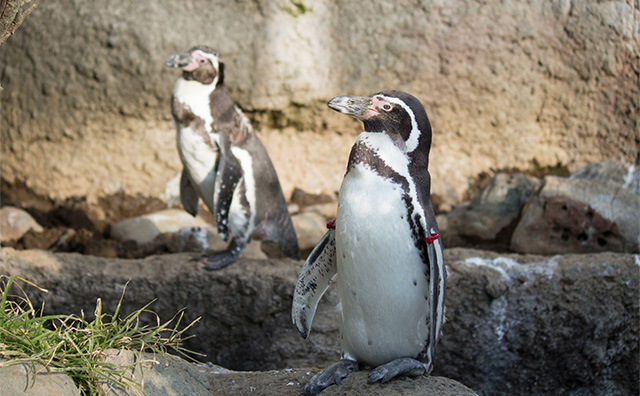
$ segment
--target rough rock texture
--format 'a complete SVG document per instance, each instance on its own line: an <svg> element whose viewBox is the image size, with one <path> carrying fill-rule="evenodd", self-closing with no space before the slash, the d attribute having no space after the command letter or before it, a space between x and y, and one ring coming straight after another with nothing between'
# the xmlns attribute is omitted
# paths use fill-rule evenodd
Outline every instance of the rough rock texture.
<svg viewBox="0 0 640 396"><path fill-rule="evenodd" d="M49 373L41 364L36 364L36 372L34 373L32 366L27 364L19 364L5 365L4 361L0 361L0 381L1 387L0 394L3 396L71 396L80 395L80 391L75 385L72 379L64 373Z"/></svg>
<svg viewBox="0 0 640 396"><path fill-rule="evenodd" d="M536 178L520 174L510 175L501 173L495 176L490 182L472 202L467 205L455 207L452 211L444 215L437 215L437 221L446 246L455 246L461 244L483 245L486 249L490 244L503 249L508 247L512 232L520 218L521 210L540 181Z"/></svg>
<svg viewBox="0 0 640 396"><path fill-rule="evenodd" d="M542 188L532 195L522 212L522 217L513 234L511 242L512 250L524 253L551 254L603 251L640 252L640 197L613 181L577 178L563 179L550 176L545 178Z"/></svg>
<svg viewBox="0 0 640 396"><path fill-rule="evenodd" d="M320 369L314 368L304 368L254 372L240 372L209 364L205 365L192 364L174 356L161 356L148 353L139 354L129 351L106 350L106 361L121 366L133 366L126 376L143 382L143 390L147 395L160 396L220 396L224 395L243 396L297 396L301 395L303 386ZM333 386L322 392L323 395L384 396L404 395L409 396L476 396L474 392L460 383L444 377L424 376L413 378L400 378L385 384L367 385L367 371L361 371L351 375L338 386ZM69 377L63 374L39 374L33 388L25 392L17 386L32 378L17 366L7 367L0 366L0 378L3 384L2 396L72 396L80 393ZM106 382L99 390L99 396L138 396L135 390L110 386Z"/></svg>
<svg viewBox="0 0 640 396"><path fill-rule="evenodd" d="M448 266L447 319L436 355L435 374L454 379L484 395L637 395L639 365L640 255L607 253L545 257L526 255L503 255L479 250L447 249L444 256ZM55 254L39 251L21 251L5 248L1 252L0 273L24 276L50 291L46 295L33 293L34 305L44 300L49 313L92 313L96 298L101 297L105 311L115 307L125 283L130 280L123 302L123 309L130 312L157 297L157 302L151 308L167 319L186 306L186 321L203 316L193 330L197 337L187 342L187 347L207 353L207 360L231 369L262 370L298 367L323 367L339 359L336 288L331 288L320 304L309 340L302 340L291 325L290 312L292 293L302 263L290 260L241 260L220 271L208 272L191 262L187 254L155 256L140 260L105 259L75 254Z"/></svg>
<svg viewBox="0 0 640 396"><path fill-rule="evenodd" d="M29 213L22 209L10 206L5 206L0 209L0 241L5 242L11 240L19 239L30 230L37 232L43 231L42 227Z"/></svg>
<svg viewBox="0 0 640 396"><path fill-rule="evenodd" d="M205 229L206 228L213 227L203 219L199 217L195 217L181 209L167 209L162 211L151 213L136 217L122 220L111 227L110 234L112 238L122 241L131 240L135 241L140 244L148 243L161 234L166 233L180 233L185 227L190 228L196 227Z"/></svg>
<svg viewBox="0 0 640 396"><path fill-rule="evenodd" d="M636 194L640 194L640 163L628 166L618 161L604 161L602 162L590 164L578 170L571 174L571 178L579 178L602 181L606 180L615 182L619 184L623 187Z"/></svg>
<svg viewBox="0 0 640 396"><path fill-rule="evenodd" d="M566 164L573 169L598 159L620 157L632 162L636 158L639 139L639 13L637 1L508 0L497 4L480 0L371 2L266 0L252 1L105 1L57 0L42 2L2 48L2 177L9 184L24 182L39 195L57 197L96 195L121 191L158 196L179 168L169 110L169 96L177 75L163 65L166 55L202 42L220 49L226 62L228 88L232 97L263 126L262 136L288 193L296 186L316 193L337 191L358 123L326 109L325 102L336 94L367 94L391 87L410 91L423 101L432 120L435 136L431 162L434 192L450 201L457 201L469 178L485 170L514 166L525 169L533 159L542 165Z"/></svg>
<svg viewBox="0 0 640 396"><path fill-rule="evenodd" d="M326 218L318 213L310 211L302 212L291 217L295 228L299 246L302 251L309 251L313 249L327 231L326 226Z"/></svg>
<svg viewBox="0 0 640 396"><path fill-rule="evenodd" d="M126 378L131 379L142 385L141 389L146 395L163 396L207 396L211 395L209 383L195 366L175 356L133 352L133 351L111 349L104 352L105 362L122 367L130 367L125 374ZM115 386L113 382L104 381L99 391L99 396L138 396L135 390L127 389Z"/></svg>
<svg viewBox="0 0 640 396"><path fill-rule="evenodd" d="M430 376L423 376L411 379L407 378L396 379L383 385L379 384L367 385L367 371L361 371L352 374L343 380L339 386L332 386L322 391L321 396L336 396L340 395L359 396L470 396L477 395L472 390L453 380L444 377ZM215 394L228 395L248 395L298 396L302 394L302 387L319 369L286 369L270 372L256 372L209 375L207 376Z"/></svg>

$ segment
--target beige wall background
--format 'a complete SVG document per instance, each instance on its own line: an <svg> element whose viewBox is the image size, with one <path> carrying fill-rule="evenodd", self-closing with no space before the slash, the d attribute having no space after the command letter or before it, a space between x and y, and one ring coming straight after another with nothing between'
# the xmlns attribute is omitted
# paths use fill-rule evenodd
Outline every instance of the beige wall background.
<svg viewBox="0 0 640 396"><path fill-rule="evenodd" d="M472 179L480 173L504 168L561 165L573 170L591 162L610 158L635 163L640 142L640 11L637 1L482 1L478 0L370 1L365 2L314 0L199 1L52 0L41 3L12 37L0 47L2 98L0 118L3 189L23 183L36 194L57 199L80 195L92 198L119 192L161 197L168 181L180 170L169 104L176 73L163 65L167 55L204 43L219 50L226 65L227 91L254 121L276 167L287 196L296 187L314 193L338 191L351 145L362 125L326 108L325 102L339 94L369 94L385 89L402 89L421 99L431 120L434 132L430 166L433 192L452 204L460 200Z"/></svg>

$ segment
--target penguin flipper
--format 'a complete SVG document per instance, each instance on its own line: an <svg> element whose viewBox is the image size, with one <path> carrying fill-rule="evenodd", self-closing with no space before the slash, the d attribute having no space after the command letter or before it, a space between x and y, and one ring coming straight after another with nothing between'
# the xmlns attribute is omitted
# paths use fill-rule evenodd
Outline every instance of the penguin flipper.
<svg viewBox="0 0 640 396"><path fill-rule="evenodd" d="M219 133L220 137L219 150L219 161L216 176L213 201L214 203L214 213L219 236L226 242L229 236L228 227L228 221L231 204L235 190L243 175L242 169L239 162L232 153L230 147L230 143L224 138L222 133Z"/></svg>
<svg viewBox="0 0 640 396"><path fill-rule="evenodd" d="M180 181L180 197L181 203L184 209L190 214L195 217L198 212L198 205L199 199L198 194L190 179L186 169L187 168L183 168Z"/></svg>
<svg viewBox="0 0 640 396"><path fill-rule="evenodd" d="M446 271L443 258L443 251L441 242L435 228L431 228L430 232L431 237L423 239L426 241L429 272L429 290L428 307L429 329L429 338L424 349L417 358L425 363L427 371L431 371L433 364L433 360L435 349L441 328L444 321L444 299L446 276Z"/></svg>
<svg viewBox="0 0 640 396"><path fill-rule="evenodd" d="M309 335L313 318L316 311L318 302L327 289L331 280L337 272L336 257L335 231L330 228L310 254L303 267L296 285L292 307L292 320L294 325L302 337L306 339Z"/></svg>

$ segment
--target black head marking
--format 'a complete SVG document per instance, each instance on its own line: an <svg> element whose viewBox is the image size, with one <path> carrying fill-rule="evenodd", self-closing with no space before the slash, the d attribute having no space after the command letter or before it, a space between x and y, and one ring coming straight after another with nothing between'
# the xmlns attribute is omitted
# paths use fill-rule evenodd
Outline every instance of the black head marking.
<svg viewBox="0 0 640 396"><path fill-rule="evenodd" d="M404 140L408 153L428 153L431 143L431 127L424 108L418 99L405 92L394 90L388 90L379 92L369 97L343 96L336 97L329 102L329 107L337 111L350 115L363 121L366 132L373 132L388 133L392 138L399 136Z"/></svg>
<svg viewBox="0 0 640 396"><path fill-rule="evenodd" d="M430 123L424 107L418 99L406 92L394 90L388 90L377 93L372 96L374 109L377 110L368 120L363 120L366 130L374 132L381 131L394 131L400 134L405 141L409 145L408 150L412 151L413 145L420 150L429 150L431 143L432 132ZM410 139L418 139L414 143ZM418 136L413 135L417 130ZM375 129L381 127L383 129Z"/></svg>

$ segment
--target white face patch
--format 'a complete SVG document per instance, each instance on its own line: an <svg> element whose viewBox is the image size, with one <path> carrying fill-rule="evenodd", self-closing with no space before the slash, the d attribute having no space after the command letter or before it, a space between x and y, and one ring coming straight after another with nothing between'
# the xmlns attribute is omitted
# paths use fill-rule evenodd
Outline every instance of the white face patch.
<svg viewBox="0 0 640 396"><path fill-rule="evenodd" d="M379 96L390 102L400 106L407 112L410 117L411 121L412 128L409 137L406 141L406 149L407 153L413 152L418 146L418 140L421 133L418 127L418 124L415 115L409 106L401 100L397 98L380 95Z"/></svg>
<svg viewBox="0 0 640 396"><path fill-rule="evenodd" d="M217 55L209 53L204 52L200 50L195 50L197 51L194 51L192 56L193 56L210 60L216 72L216 77L215 77L213 82L211 83L215 86L217 84L219 72L219 59Z"/></svg>

